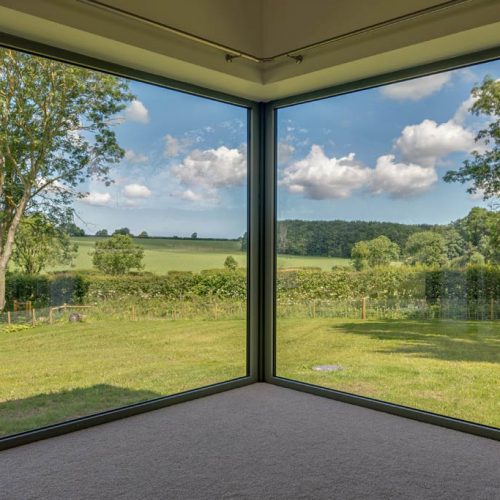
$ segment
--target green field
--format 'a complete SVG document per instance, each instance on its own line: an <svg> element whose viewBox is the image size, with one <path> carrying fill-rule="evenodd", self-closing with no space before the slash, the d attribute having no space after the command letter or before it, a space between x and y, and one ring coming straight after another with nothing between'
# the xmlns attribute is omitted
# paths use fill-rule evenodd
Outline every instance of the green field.
<svg viewBox="0 0 500 500"><path fill-rule="evenodd" d="M209 241L205 240L190 240L159 238L134 238L136 243L144 248L144 263L146 271L164 274L169 271L189 271L198 272L205 269L222 268L227 255L232 255L237 261L240 267L246 267L246 253L240 251L240 241L220 240ZM278 255L278 268L320 267L321 269L330 270L333 265L349 265L350 260L339 258L315 257ZM78 254L73 266L74 269L92 269L92 258L90 254L94 247L97 237L83 237L71 239L79 245ZM69 266L55 266L52 270L66 270Z"/></svg>
<svg viewBox="0 0 500 500"><path fill-rule="evenodd" d="M167 321L163 320L89 320L73 325L65 321L51 326L47 325L0 335L0 434L9 434L75 417L241 376L245 373L245 322L241 320L198 321L190 320ZM486 424L500 426L500 411L498 397L500 390L500 330L496 322L428 321L364 321L337 319L296 319L278 319L278 375L424 409ZM332 372L317 372L312 369L320 364L339 364L343 370Z"/></svg>

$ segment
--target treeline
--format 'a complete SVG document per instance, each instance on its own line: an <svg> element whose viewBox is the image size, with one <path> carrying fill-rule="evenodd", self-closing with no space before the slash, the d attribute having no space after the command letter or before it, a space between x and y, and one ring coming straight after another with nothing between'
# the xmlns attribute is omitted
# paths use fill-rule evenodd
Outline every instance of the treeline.
<svg viewBox="0 0 500 500"><path fill-rule="evenodd" d="M351 258L352 248L356 242L363 240L369 240L384 235L401 247L405 245L407 240L413 233L431 229L435 226L425 224L413 225L385 222L363 221L344 221L340 220L326 221L285 220L278 222L277 230L277 251L284 254Z"/></svg>
<svg viewBox="0 0 500 500"><path fill-rule="evenodd" d="M276 237L277 253L285 254L330 257L355 258L355 254L367 253L367 249L356 244L375 242L382 248L374 249L378 253L385 250L391 261L403 261L442 266L452 262L458 265L464 265L468 263L500 262L500 212L474 206L465 217L444 225L416 224L406 224L387 222L365 221L346 221L342 220L324 221L284 220L277 223ZM246 251L247 239L246 233L242 239L242 249ZM419 243L426 248L424 253L433 255L420 255ZM382 259L379 263L376 258L374 264L385 264L387 259ZM398 246L390 249L387 242ZM384 236L385 242L379 238Z"/></svg>
<svg viewBox="0 0 500 500"><path fill-rule="evenodd" d="M438 227L426 224L404 224L388 222L335 220L329 221L284 220L277 223L276 238L277 252L281 254L334 257L350 258L353 246L359 241L373 239L382 235L386 236L401 247L405 245L407 240L413 233L432 229ZM247 232L242 239L242 251L247 250Z"/></svg>

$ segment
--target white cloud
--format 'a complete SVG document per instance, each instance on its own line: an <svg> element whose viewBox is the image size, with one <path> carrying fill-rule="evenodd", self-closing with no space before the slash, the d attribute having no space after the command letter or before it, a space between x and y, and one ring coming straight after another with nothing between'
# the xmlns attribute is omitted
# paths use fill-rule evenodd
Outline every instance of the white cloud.
<svg viewBox="0 0 500 500"><path fill-rule="evenodd" d="M451 72L447 72L414 79L385 86L380 89L382 95L389 98L399 100L410 100L417 101L438 91L450 80L452 74Z"/></svg>
<svg viewBox="0 0 500 500"><path fill-rule="evenodd" d="M125 197L130 199L149 198L152 194L150 190L147 186L133 183L135 184L131 184L124 186L123 193Z"/></svg>
<svg viewBox="0 0 500 500"><path fill-rule="evenodd" d="M404 197L413 196L427 191L438 179L436 171L433 167L424 167L414 164L396 163L394 155L385 155L379 157L373 175L370 188L373 194L381 194L386 193L393 197Z"/></svg>
<svg viewBox="0 0 500 500"><path fill-rule="evenodd" d="M132 163L144 163L148 161L148 156L140 153L137 153L130 149L125 150L125 154L124 158L128 161Z"/></svg>
<svg viewBox="0 0 500 500"><path fill-rule="evenodd" d="M126 121L130 121L137 122L145 124L149 122L149 112L142 102L138 100L133 100L127 107L124 112L124 117Z"/></svg>
<svg viewBox="0 0 500 500"><path fill-rule="evenodd" d="M165 144L164 147L164 156L167 158L173 158L185 153L190 147L194 143L198 143L203 141L203 136L195 134L189 137L177 138L167 133L164 137ZM204 131L211 127L205 127Z"/></svg>
<svg viewBox="0 0 500 500"><path fill-rule="evenodd" d="M279 142L277 146L277 155L278 163L281 164L288 162L288 161L292 156L296 148L292 145L284 142Z"/></svg>
<svg viewBox="0 0 500 500"><path fill-rule="evenodd" d="M451 121L457 124L462 125L469 114L470 116L470 109L477 99L477 98L471 95L470 94L469 98L463 101L455 113Z"/></svg>
<svg viewBox="0 0 500 500"><path fill-rule="evenodd" d="M242 185L245 180L247 172L246 157L239 149L230 149L225 146L222 146L216 149L200 150L195 150L185 157L181 164L174 165L170 171L183 185L189 188L184 194L183 198L198 201L194 199L200 196L204 199L207 199L207 194L199 194L200 188L208 193L208 197L213 199L216 195L217 189Z"/></svg>
<svg viewBox="0 0 500 500"><path fill-rule="evenodd" d="M182 199L195 202L208 201L215 201L211 193L204 194L197 192L192 191L191 189L188 189L179 194L179 195Z"/></svg>
<svg viewBox="0 0 500 500"><path fill-rule="evenodd" d="M348 197L353 191L368 186L371 178L371 169L364 166L355 159L355 154L351 152L348 156L339 158L328 158L319 145L313 145L307 157L290 165L284 169L280 185L285 187L290 193L302 193L304 197L317 200Z"/></svg>
<svg viewBox="0 0 500 500"><path fill-rule="evenodd" d="M474 137L472 133L453 120L440 124L432 120L427 119L416 125L409 125L404 128L400 137L396 140L395 145L399 150L405 160L414 163L425 166L435 166L439 158L454 152L469 152L475 148Z"/></svg>
<svg viewBox="0 0 500 500"><path fill-rule="evenodd" d="M112 198L110 193L91 192L80 200L88 205L101 206L108 206L112 203Z"/></svg>

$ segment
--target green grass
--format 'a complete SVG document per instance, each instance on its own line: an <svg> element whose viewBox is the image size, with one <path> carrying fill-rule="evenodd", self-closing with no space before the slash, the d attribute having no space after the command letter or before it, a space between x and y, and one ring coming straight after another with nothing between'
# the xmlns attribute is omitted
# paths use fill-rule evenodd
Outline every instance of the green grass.
<svg viewBox="0 0 500 500"><path fill-rule="evenodd" d="M241 376L245 373L245 320L139 320L89 320L81 324L58 323L10 333L0 332L0 435L13 433L120 406ZM364 321L340 319L278 319L277 375L500 427L500 326L499 322L449 321ZM316 372L313 367L321 364L340 364L344 370L335 372Z"/></svg>
<svg viewBox="0 0 500 500"><path fill-rule="evenodd" d="M64 323L37 327L12 333L0 333L0 435L9 434L101 411L238 377L245 375L245 324L243 320L223 321L161 321L155 320L135 322L115 321L90 321L79 324Z"/></svg>
<svg viewBox="0 0 500 500"><path fill-rule="evenodd" d="M278 319L277 356L277 375L319 385L494 426L500 427L500 322L450 321L373 321L326 319ZM342 365L343 371L322 372L314 371L312 367L324 364Z"/></svg>
<svg viewBox="0 0 500 500"><path fill-rule="evenodd" d="M206 269L222 268L227 255L232 255L241 267L246 267L246 253L240 251L240 241L218 240L209 241L205 240L190 240L155 238L149 238L145 239L135 238L136 244L140 245L145 249L144 262L146 271L164 274L169 271L190 271L197 272ZM278 268L318 267L328 271L334 265L349 265L349 259L318 257L312 257L280 255L278 259ZM71 238L78 244L79 250L73 268L85 270L92 268L92 258L89 253L93 250L97 238L91 237ZM54 267L48 270L66 270L70 266L65 265Z"/></svg>

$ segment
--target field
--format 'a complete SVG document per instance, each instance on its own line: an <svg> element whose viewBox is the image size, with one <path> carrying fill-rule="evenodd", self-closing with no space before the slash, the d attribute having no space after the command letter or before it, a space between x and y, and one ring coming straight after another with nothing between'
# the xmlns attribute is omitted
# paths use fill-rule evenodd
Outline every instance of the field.
<svg viewBox="0 0 500 500"><path fill-rule="evenodd" d="M246 253L240 251L240 241L220 240L209 241L205 240L190 240L159 238L135 238L135 243L142 246L145 250L144 259L145 270L160 274L164 274L169 271L189 271L198 272L205 269L222 268L227 255L232 255L237 261L240 267L246 267ZM278 268L292 268L312 266L328 270L334 265L349 265L349 259L318 257L311 257L280 255L278 261ZM78 255L74 263L73 269L92 269L92 258L90 254L94 247L97 238L91 237L71 238L79 247ZM51 270L66 270L69 266L56 266Z"/></svg>
<svg viewBox="0 0 500 500"><path fill-rule="evenodd" d="M190 320L167 321L163 320L89 320L79 324L63 322L0 335L0 435L16 432L240 376L245 373L245 322L241 320L198 321ZM500 411L498 399L500 379L500 333L497 322L430 321L363 321L339 319L278 319L278 375L378 398L491 425L500 426ZM341 371L327 372L314 371L313 367L324 364L341 365Z"/></svg>

